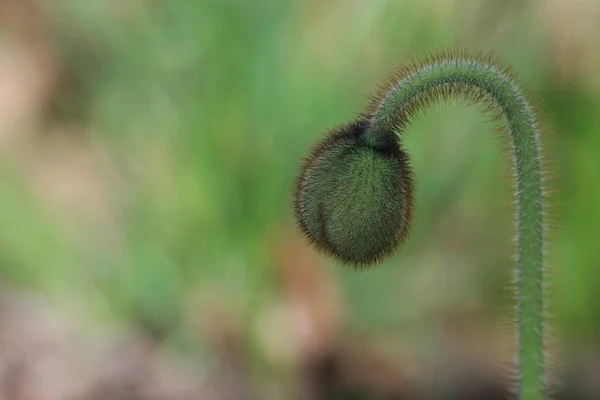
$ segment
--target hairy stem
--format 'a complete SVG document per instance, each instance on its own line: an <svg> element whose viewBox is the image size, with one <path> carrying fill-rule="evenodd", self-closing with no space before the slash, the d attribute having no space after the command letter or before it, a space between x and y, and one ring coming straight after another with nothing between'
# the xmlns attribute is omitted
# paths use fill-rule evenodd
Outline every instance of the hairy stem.
<svg viewBox="0 0 600 400"><path fill-rule="evenodd" d="M423 64L398 80L374 107L371 119L371 125L365 137L370 144L377 146L385 132L395 131L402 137L409 122L409 117L431 101L446 97L453 98L458 94L464 98L474 100L492 101L501 118L506 124L511 143L516 184L517 220L516 289L518 300L517 312L519 379L519 392L521 400L543 400L545 389L545 370L543 336L543 257L544 223L539 137L532 108L510 75L494 66L475 58L465 57L442 57L438 60Z"/></svg>

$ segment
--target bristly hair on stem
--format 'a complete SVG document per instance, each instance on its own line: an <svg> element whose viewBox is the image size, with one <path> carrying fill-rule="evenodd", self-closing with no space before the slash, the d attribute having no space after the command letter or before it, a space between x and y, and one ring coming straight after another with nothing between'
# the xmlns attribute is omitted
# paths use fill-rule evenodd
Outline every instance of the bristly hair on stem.
<svg viewBox="0 0 600 400"><path fill-rule="evenodd" d="M459 101L467 105L474 105L491 114L502 127L508 140L513 168L515 202L517 206L515 290L517 297L517 321L519 385L518 392L521 400L543 400L546 391L544 347L544 276L545 216L540 137L534 110L510 68L500 68L492 56L485 57L464 51L438 53L400 69L388 79L372 97L367 110L351 123L340 126L331 131L316 145L303 162L294 190L294 212L300 231L318 249L347 265L364 268L373 265L390 256L407 238L412 223L413 207L414 175L409 156L403 146L403 138L412 119L438 101Z"/></svg>

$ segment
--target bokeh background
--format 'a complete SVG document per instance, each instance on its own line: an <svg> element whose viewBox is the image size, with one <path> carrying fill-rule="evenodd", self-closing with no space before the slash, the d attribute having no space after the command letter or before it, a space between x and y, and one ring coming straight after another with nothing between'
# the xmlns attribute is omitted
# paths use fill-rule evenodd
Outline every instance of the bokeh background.
<svg viewBox="0 0 600 400"><path fill-rule="evenodd" d="M596 0L423 0L417 1L359 0L176 0L68 1L0 0L0 391L5 399L353 399L404 398L414 383L432 378L438 383L458 366L515 354L510 332L514 296L510 293L513 227L511 185L507 154L498 151L499 138L484 114L453 104L436 106L414 124L406 141L418 174L416 226L407 245L377 269L360 272L341 268L308 247L295 228L290 205L291 188L301 158L326 129L348 120L363 109L369 93L398 66L439 49L459 47L496 54L501 64L511 64L539 109L545 136L552 223L548 256L552 340L549 351L562 365L593 353L600 330L600 155L600 2Z"/></svg>

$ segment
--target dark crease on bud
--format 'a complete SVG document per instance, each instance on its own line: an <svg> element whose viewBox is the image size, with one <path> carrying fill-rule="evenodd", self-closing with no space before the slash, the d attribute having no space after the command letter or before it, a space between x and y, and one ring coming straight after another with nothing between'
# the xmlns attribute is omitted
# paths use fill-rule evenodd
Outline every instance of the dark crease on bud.
<svg viewBox="0 0 600 400"><path fill-rule="evenodd" d="M393 132L382 133L376 147L367 143L364 136L370 124L366 118L360 118L355 122L341 126L328 133L325 138L316 145L304 160L295 188L294 199L294 211L300 230L316 248L346 264L358 267L364 267L380 261L391 254L407 237L412 222L413 194L413 174L409 159Z"/></svg>

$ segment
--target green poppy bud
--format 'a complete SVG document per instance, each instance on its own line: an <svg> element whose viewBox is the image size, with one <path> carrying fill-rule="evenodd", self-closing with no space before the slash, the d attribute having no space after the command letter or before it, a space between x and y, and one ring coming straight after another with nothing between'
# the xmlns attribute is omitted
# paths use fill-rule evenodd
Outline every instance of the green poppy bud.
<svg viewBox="0 0 600 400"><path fill-rule="evenodd" d="M316 145L304 161L295 187L294 202L295 215L301 231L316 248L346 264L359 267L371 265L390 255L406 238L411 225L413 202L413 174L408 156L401 148L393 132L381 134L377 144L367 143L366 133L370 123L364 118L350 124L342 126L329 133L321 142Z"/></svg>

